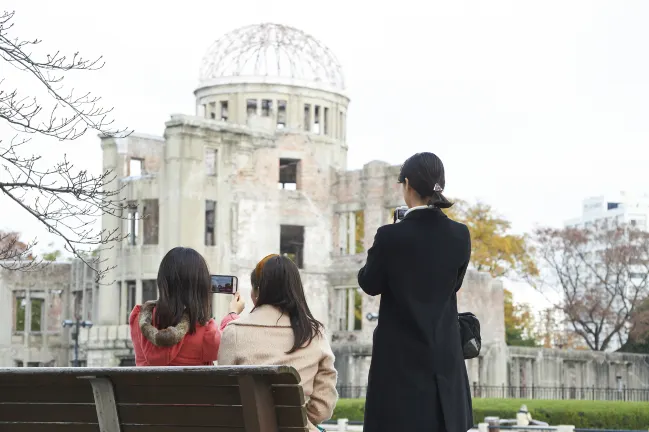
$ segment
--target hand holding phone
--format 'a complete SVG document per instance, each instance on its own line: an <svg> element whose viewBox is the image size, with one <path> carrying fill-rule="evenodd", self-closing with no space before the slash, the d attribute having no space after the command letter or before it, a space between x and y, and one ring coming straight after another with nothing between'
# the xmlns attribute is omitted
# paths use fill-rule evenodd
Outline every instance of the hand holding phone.
<svg viewBox="0 0 649 432"><path fill-rule="evenodd" d="M229 308L229 312L232 313L236 313L238 316L244 310L245 306L245 302L241 297L240 293L238 292L234 294L233 293L233 297L230 302Z"/></svg>

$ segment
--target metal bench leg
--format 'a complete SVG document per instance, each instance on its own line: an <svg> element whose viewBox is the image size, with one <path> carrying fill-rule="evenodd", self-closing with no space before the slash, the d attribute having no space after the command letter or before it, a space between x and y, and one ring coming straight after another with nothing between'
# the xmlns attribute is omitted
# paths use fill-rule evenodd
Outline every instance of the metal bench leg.
<svg viewBox="0 0 649 432"><path fill-rule="evenodd" d="M93 378L88 379L92 386L95 402L100 432L121 432L113 386L111 381L107 378Z"/></svg>

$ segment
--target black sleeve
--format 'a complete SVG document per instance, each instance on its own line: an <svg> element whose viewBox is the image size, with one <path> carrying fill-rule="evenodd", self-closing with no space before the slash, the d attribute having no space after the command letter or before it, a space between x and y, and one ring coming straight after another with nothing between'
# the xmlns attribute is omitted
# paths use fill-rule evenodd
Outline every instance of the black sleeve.
<svg viewBox="0 0 649 432"><path fill-rule="evenodd" d="M380 295L387 290L388 283L385 258L386 246L386 234L382 227L377 230L372 247L368 250L367 259L365 266L361 268L358 274L358 281L359 285L364 292L372 296Z"/></svg>
<svg viewBox="0 0 649 432"><path fill-rule="evenodd" d="M471 244L471 239L469 230L465 226L466 230L466 238L467 246L466 246L468 250L466 256L466 260L463 264L458 271L458 276L456 282L456 287L455 292L459 291L463 283L464 278L470 262L471 252L472 247Z"/></svg>

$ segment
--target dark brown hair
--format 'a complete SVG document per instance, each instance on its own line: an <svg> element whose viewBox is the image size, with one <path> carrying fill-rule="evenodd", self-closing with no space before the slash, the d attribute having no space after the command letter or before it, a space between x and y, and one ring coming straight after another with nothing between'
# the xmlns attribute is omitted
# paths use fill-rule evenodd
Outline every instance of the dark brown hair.
<svg viewBox="0 0 649 432"><path fill-rule="evenodd" d="M183 313L187 312L190 324L189 334L194 334L196 330L196 324L204 325L209 321L211 313L211 278L206 261L196 250L189 248L177 247L172 249L165 255L160 264L157 280L157 284L159 291L159 298L156 306L154 324L156 328L162 329L177 325L181 321Z"/></svg>
<svg viewBox="0 0 649 432"><path fill-rule="evenodd" d="M303 347L308 346L315 337L323 334L323 325L313 317L307 303L299 271L295 263L287 257L276 255L270 255L261 260L251 275L251 282L253 289L259 291L255 308L265 305L271 305L277 308L283 313L288 315L294 335L294 345L286 354L290 354Z"/></svg>
<svg viewBox="0 0 649 432"><path fill-rule="evenodd" d="M445 173L443 164L440 158L434 154L429 152L424 152L415 154L406 160L402 166L398 179L398 183L404 183L407 177L408 183L423 199L428 198L428 205L440 208L449 208L453 205L442 193L445 186ZM435 184L440 186L442 191L435 191Z"/></svg>

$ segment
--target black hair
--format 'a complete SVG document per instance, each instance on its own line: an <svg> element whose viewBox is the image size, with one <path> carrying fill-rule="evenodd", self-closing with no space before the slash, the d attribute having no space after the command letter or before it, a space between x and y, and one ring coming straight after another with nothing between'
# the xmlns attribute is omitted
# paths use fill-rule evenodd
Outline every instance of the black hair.
<svg viewBox="0 0 649 432"><path fill-rule="evenodd" d="M322 336L324 325L314 318L307 303L298 267L289 257L275 255L260 263L263 267L260 272L252 271L251 276L252 288L258 291L258 295L255 308L265 305L272 305L289 316L291 325L294 335L294 345L286 354L292 353L299 349L309 345L316 336Z"/></svg>
<svg viewBox="0 0 649 432"><path fill-rule="evenodd" d="M211 313L211 279L209 270L205 260L195 249L180 247L175 247L164 256L160 264L157 280L157 284L159 291L159 299L156 305L154 324L156 328L162 329L177 325L181 321L183 314L187 312L190 324L189 334L195 334L197 323L204 325L209 321Z"/></svg>
<svg viewBox="0 0 649 432"><path fill-rule="evenodd" d="M429 152L417 153L407 159L403 164L400 171L398 179L398 183L405 183L406 177L408 180L408 184L424 199L428 198L428 205L440 208L450 208L453 204L442 193L445 186L445 173L443 164L440 158L434 154ZM442 190L435 191L436 184L440 186Z"/></svg>

